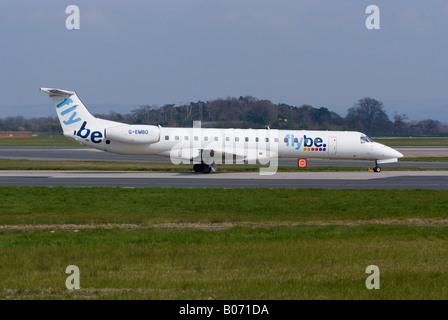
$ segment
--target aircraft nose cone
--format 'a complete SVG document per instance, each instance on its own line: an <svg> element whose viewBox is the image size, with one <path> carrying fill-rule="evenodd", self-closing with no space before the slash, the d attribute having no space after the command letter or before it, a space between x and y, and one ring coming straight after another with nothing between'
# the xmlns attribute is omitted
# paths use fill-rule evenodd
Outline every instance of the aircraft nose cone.
<svg viewBox="0 0 448 320"><path fill-rule="evenodd" d="M403 154L389 147L386 147L384 151L384 155L391 158L402 158L403 156Z"/></svg>

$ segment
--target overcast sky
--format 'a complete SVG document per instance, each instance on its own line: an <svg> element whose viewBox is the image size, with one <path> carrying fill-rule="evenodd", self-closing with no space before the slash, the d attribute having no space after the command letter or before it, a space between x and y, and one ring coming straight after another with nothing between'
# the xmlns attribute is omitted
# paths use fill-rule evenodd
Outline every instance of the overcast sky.
<svg viewBox="0 0 448 320"><path fill-rule="evenodd" d="M315 107L326 107L344 117L350 107L361 97L371 97L382 101L391 120L394 111L407 114L410 120L437 119L448 123L448 1L395 0L391 1L335 0L230 0L84 1L25 1L0 1L0 117L21 114L25 116L56 115L46 94L38 91L39 87L53 87L76 91L85 104L94 112L128 112L140 105L182 104L192 101L251 95L258 98L297 106L309 104ZM380 8L380 30L367 30L365 23L367 18L366 7L373 4ZM73 4L80 8L80 30L66 29L66 7ZM102 105L101 111L91 107Z"/></svg>

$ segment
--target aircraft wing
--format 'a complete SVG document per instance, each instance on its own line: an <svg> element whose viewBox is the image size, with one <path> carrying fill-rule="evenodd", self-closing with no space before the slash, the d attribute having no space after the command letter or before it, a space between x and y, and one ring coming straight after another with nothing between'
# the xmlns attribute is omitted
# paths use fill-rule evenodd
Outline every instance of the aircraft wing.
<svg viewBox="0 0 448 320"><path fill-rule="evenodd" d="M389 159L377 160L377 163L380 164L391 163L398 162L398 158L393 158Z"/></svg>
<svg viewBox="0 0 448 320"><path fill-rule="evenodd" d="M220 164L225 161L228 162L245 163L243 162L256 163L258 160L262 163L266 162L270 159L277 158L279 153L273 151L256 149L232 148L227 149L223 148L180 148L171 150L170 157L180 160L194 160L200 163L202 155L202 161L208 164L210 164L214 162Z"/></svg>

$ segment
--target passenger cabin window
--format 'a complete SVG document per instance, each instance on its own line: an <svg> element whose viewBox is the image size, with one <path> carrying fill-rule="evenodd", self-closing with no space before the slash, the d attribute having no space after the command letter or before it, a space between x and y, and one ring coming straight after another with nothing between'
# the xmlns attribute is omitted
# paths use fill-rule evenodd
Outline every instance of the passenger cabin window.
<svg viewBox="0 0 448 320"><path fill-rule="evenodd" d="M247 137L245 137L245 141L248 142L249 142L249 138Z"/></svg>
<svg viewBox="0 0 448 320"><path fill-rule="evenodd" d="M259 138L257 136L255 139L256 142L259 142Z"/></svg>
<svg viewBox="0 0 448 320"><path fill-rule="evenodd" d="M218 137L214 137L214 140L217 141L218 141Z"/></svg>
<svg viewBox="0 0 448 320"><path fill-rule="evenodd" d="M230 141L230 137L226 137L226 139L225 137L226 141Z"/></svg>
<svg viewBox="0 0 448 320"><path fill-rule="evenodd" d="M169 140L169 136L167 136L169 135L165 136L165 140Z"/></svg>
<svg viewBox="0 0 448 320"><path fill-rule="evenodd" d="M289 139L288 138L284 138L284 142L288 142Z"/></svg>
<svg viewBox="0 0 448 320"><path fill-rule="evenodd" d="M280 139L276 138L275 137L274 142L278 142L277 143L280 141L278 140ZM286 141L285 140L285 142L286 142Z"/></svg>
<svg viewBox="0 0 448 320"><path fill-rule="evenodd" d="M198 136L194 136L194 140L197 141L198 140Z"/></svg>
<svg viewBox="0 0 448 320"><path fill-rule="evenodd" d="M238 142L239 141L239 137L235 137L235 141Z"/></svg>
<svg viewBox="0 0 448 320"><path fill-rule="evenodd" d="M298 143L298 138L294 138L294 142L297 143Z"/></svg>
<svg viewBox="0 0 448 320"><path fill-rule="evenodd" d="M187 140L189 140L189 136L185 136L184 139L185 140L189 141Z"/></svg>
<svg viewBox="0 0 448 320"><path fill-rule="evenodd" d="M265 141L268 142L269 142L269 138L265 138Z"/></svg>
<svg viewBox="0 0 448 320"><path fill-rule="evenodd" d="M175 140L179 140L179 136L175 136Z"/></svg>
<svg viewBox="0 0 448 320"><path fill-rule="evenodd" d="M208 137L206 135L204 138L204 141L208 141Z"/></svg>

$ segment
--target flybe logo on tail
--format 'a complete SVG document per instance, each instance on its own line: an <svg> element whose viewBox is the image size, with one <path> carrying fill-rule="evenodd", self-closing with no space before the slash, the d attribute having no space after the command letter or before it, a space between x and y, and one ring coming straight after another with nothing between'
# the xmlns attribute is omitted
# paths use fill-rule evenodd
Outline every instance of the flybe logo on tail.
<svg viewBox="0 0 448 320"><path fill-rule="evenodd" d="M74 105L66 109L61 112L61 116L65 116L67 114L72 113L69 119L68 120L64 120L63 123L66 125L70 125L77 122L81 121L81 118L76 118L77 114L76 110L77 106L78 105ZM62 102L57 105L58 110L59 109L64 106L66 105L69 106L74 101L70 98L65 98Z"/></svg>
<svg viewBox="0 0 448 320"><path fill-rule="evenodd" d="M76 135L84 139L88 139L90 135L90 138L91 142L96 143L100 143L102 142L103 134L99 131L95 131L91 132L91 130L87 128L86 127L87 123L88 122L84 121L81 127L77 132ZM107 140L106 143L108 143Z"/></svg>
<svg viewBox="0 0 448 320"><path fill-rule="evenodd" d="M287 147L295 147L296 150L298 150L302 147L303 147L303 151L326 151L327 144L323 143L323 139L319 137L313 138L308 137L305 135L299 139L292 134L287 134L284 139L284 143L285 142Z"/></svg>
<svg viewBox="0 0 448 320"><path fill-rule="evenodd" d="M77 117L77 113L75 110L77 109L78 105L69 106L74 102L71 98L66 98L56 106L59 109L64 106L68 107L64 110L60 112L61 116L64 116L71 113L71 114L68 120L64 120L63 123L66 125L70 125L81 121L82 119L79 117ZM83 121L83 122L79 130L75 131L75 135L83 139L90 139L90 141L97 144L102 142L103 134L99 131L93 131L87 128L87 121ZM105 142L108 143L108 141Z"/></svg>

